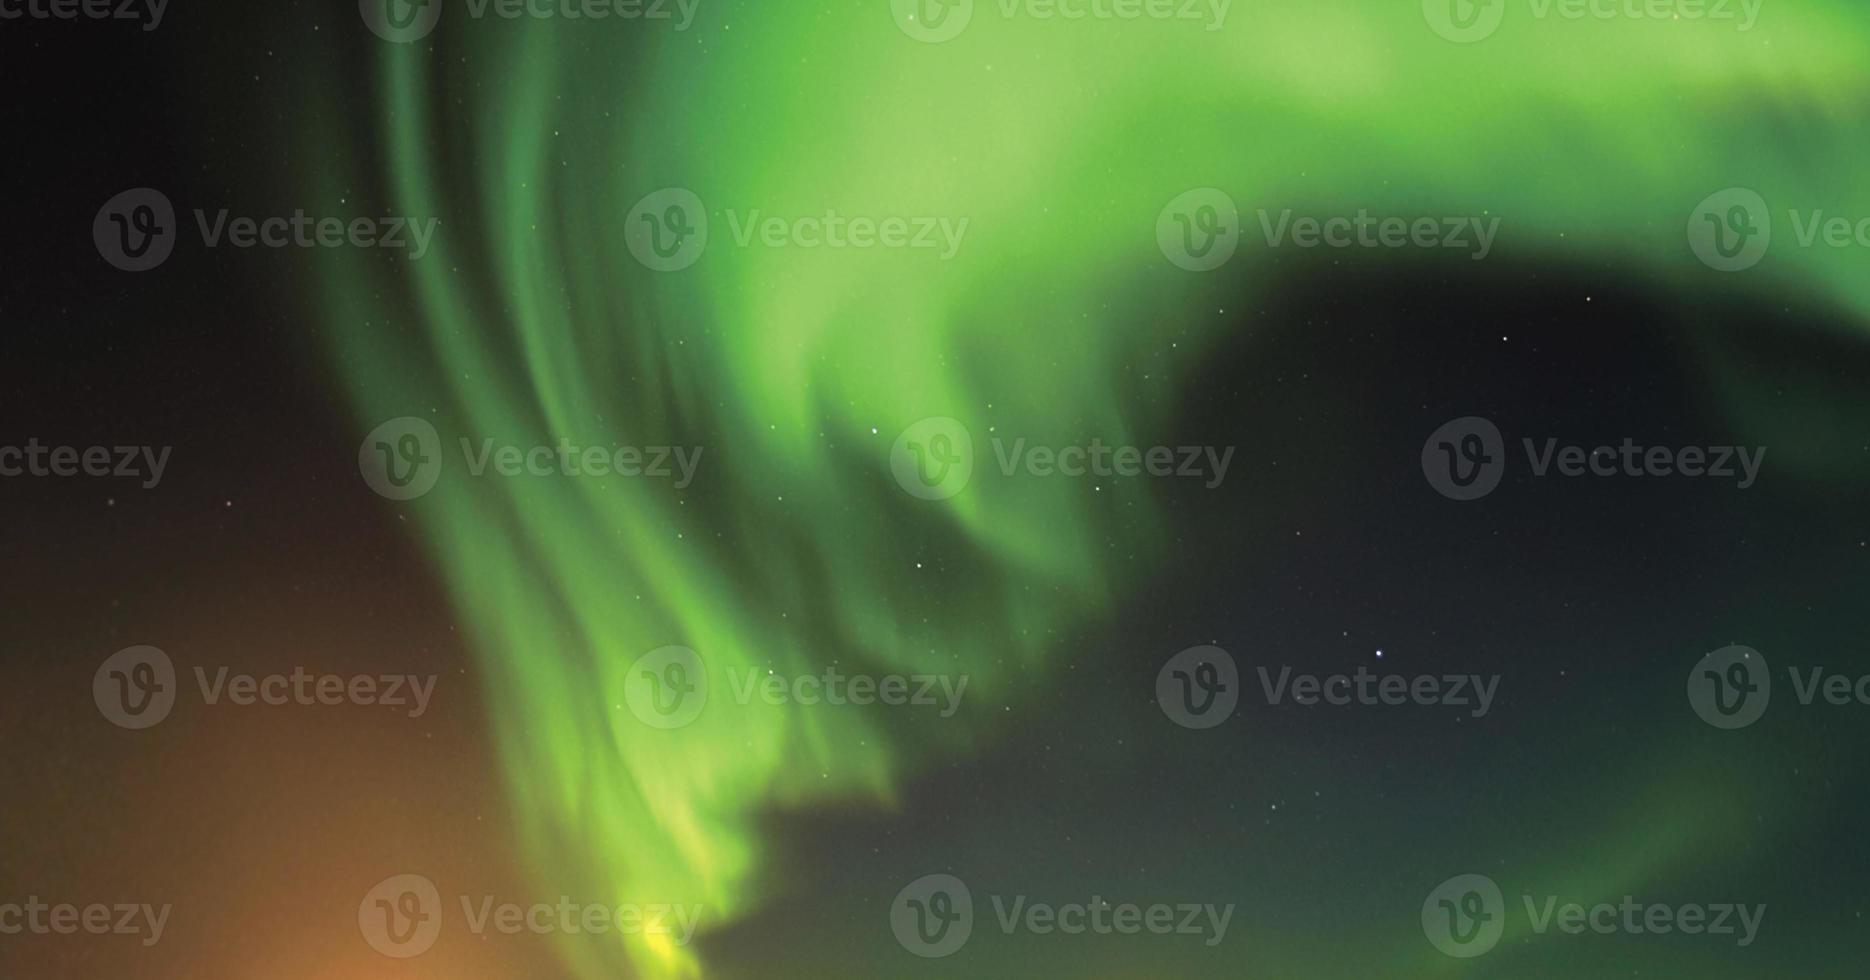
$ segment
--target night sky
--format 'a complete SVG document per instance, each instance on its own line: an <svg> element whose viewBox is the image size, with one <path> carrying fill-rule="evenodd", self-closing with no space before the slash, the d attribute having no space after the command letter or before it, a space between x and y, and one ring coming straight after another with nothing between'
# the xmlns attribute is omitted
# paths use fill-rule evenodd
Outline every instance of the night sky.
<svg viewBox="0 0 1870 980"><path fill-rule="evenodd" d="M1457 44L1413 3L1236 4L1216 31L1195 20L1048 19L983 1L953 38L930 41L907 0L699 1L689 22L480 16L449 0L430 35L385 41L351 5L172 5L159 25L0 18L10 213L0 288L0 744L0 977L351 978L675 977L1844 978L1862 974L1869 707L1851 689L1870 669L1870 242L1802 243L1803 222L1863 218L1870 21L1842 2L1765 8L1754 25L1508 13L1497 34ZM208 246L194 215L439 220L427 254L397 248ZM995 452L1025 444L1232 449L1224 479L1003 472ZM1287 209L1297 216L1499 219L1491 249L1302 245L1262 234ZM1537 474L1526 447L1620 447L1764 447L1756 477ZM472 931L481 902L557 905L697 909L693 936ZM1477 678L1488 705L1270 703L1260 679L1281 674ZM996 912L1037 903L1229 908L1222 934L1044 933ZM967 681L950 715L926 705L767 704L736 691L823 673ZM557 447L698 453L690 482L657 475L474 475L474 452ZM1647 908L1764 907L1754 936L1536 928L1542 908L1625 903ZM175 251L148 272L113 269L92 234L106 201L147 186L174 206ZM1469 416L1492 422L1505 468L1491 493L1451 500L1424 473L1441 428ZM1691 698L1706 655L1736 645L1771 679L1770 708L1739 728L1705 721ZM168 447L162 478L5 474L8 447ZM8 931L29 901L170 906L161 937ZM146 729L112 723L108 659L147 645L173 664L173 710ZM911 889L928 874L966 883L973 931L945 957L899 938ZM1469 874L1499 887L1497 946L1437 948L1438 889ZM954 249L811 245L795 220L834 212L961 235ZM340 703L209 704L195 680L226 675L341 677ZM1207 728L1178 725L1171 657L1215 646L1234 710ZM404 874L436 887L441 934L408 959L385 954L369 923L407 898ZM923 419L970 433L972 477L956 494L919 493L906 475L954 450ZM1695 235L1768 219L1773 239L1756 266L1724 272ZM1237 251L1203 272L1177 259L1181 228L1233 227ZM434 684L423 708L358 702L352 680L392 676ZM434 490L392 500L411 450L441 462ZM708 226L706 249L657 251L678 220ZM706 706L659 715L670 690L700 679ZM1175 201L1218 187L1216 225ZM1724 188L1757 190L1767 210L1732 212ZM1813 668L1844 692L1799 703Z"/></svg>

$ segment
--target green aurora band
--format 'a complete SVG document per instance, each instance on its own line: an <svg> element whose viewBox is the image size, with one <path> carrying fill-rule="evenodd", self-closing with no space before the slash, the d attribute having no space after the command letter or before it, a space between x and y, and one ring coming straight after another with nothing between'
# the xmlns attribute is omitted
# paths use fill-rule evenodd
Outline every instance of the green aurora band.
<svg viewBox="0 0 1870 980"><path fill-rule="evenodd" d="M965 671L976 704L1003 704L1039 675L1060 631L1100 617L1159 549L1161 519L1134 480L1089 499L1069 480L982 481L944 504L911 499L890 481L886 455L896 432L929 415L1054 442L1151 436L1239 298L1270 283L1249 243L1220 274L1177 270L1156 250L1155 217L1182 190L1219 186L1251 211L1501 216L1499 251L1516 261L1609 262L1669 289L1797 290L1849 310L1870 312L1870 281L1847 250L1781 247L1745 276L1720 276L1692 258L1682 232L1697 201L1730 185L1755 188L1771 205L1870 215L1858 174L1870 25L1852 3L1770 6L1750 32L1716 21L1532 19L1519 3L1493 39L1459 46L1435 35L1414 3L1236 3L1222 31L1184 22L1035 20L982 2L961 38L923 45L896 29L886 0L794 4L704 0L690 31L640 22L471 19L454 6L428 40L381 48L369 87L384 105L374 132L317 131L324 145L361 146L350 167L310 178L326 200L381 198L390 212L443 218L434 252L419 262L326 249L322 292L333 357L361 431L400 414L431 418L448 453L463 435L502 443L705 446L696 483L680 492L662 480L449 479L408 508L471 629L526 850L542 880L621 901L702 903L705 930L750 913L763 896L761 814L836 804L889 807L903 782L929 759L984 749L1002 735L990 710L923 725L870 713L723 705L730 671ZM967 240L950 262L921 251L736 247L728 214L966 216ZM701 652L719 700L687 729L653 731L621 707L624 672L642 653L672 643ZM647 271L627 252L623 216L649 192L690 188L708 205L713 242L698 264L675 274ZM1745 828L1710 829L1652 785L1677 826L1610 861L1598 850L1554 866L1604 894ZM699 977L700 955L653 938L564 945L579 976ZM1413 947L1395 954L1426 972L1462 969ZM1774 452L1800 456L1789 425Z"/></svg>

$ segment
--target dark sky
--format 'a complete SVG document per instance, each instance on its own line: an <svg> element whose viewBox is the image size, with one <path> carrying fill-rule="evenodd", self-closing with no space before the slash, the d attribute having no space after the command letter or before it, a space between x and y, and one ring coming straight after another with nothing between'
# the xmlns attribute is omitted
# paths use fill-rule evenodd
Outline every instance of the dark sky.
<svg viewBox="0 0 1870 980"><path fill-rule="evenodd" d="M1482 270L1455 259L1291 261L1249 299L1173 414L1176 441L1238 447L1225 493L1169 488L1165 570L1062 645L1066 664L988 748L908 779L900 808L773 813L772 902L701 943L720 976L956 976L955 962L904 957L881 924L900 883L932 870L1058 903L1105 896L1233 902L1235 939L1213 950L1170 941L1049 943L977 929L975 976L1849 977L1862 961L1864 752L1870 707L1796 706L1786 667L1869 672L1870 351L1836 312L1804 302L1684 293L1606 264L1565 266L1508 255ZM173 446L164 481L0 478L0 746L0 900L175 902L163 943L0 935L0 975L12 977L559 976L549 943L532 938L445 949L407 965L379 958L356 938L355 901L388 867L429 867L470 889L522 893L524 877L468 645L410 527L356 478L356 440L316 338L307 272L282 253L181 248L159 271L132 276L106 266L91 244L91 218L119 190L152 185L175 199L289 211L291 152L269 139L293 113L282 78L302 69L289 6L172 18L150 35L121 24L0 24L8 211L0 292L0 444ZM1537 955L1477 961L1460 974L1423 942L1415 909L1437 883L1467 871L1493 875L1516 898L1645 882L1654 901L1766 903L1768 925L1752 949L1709 948L1678 936L1542 942ZM111 652L144 642L177 651L177 666L437 673L442 697L414 727L361 708L266 714L189 706L149 733L108 726L91 703L91 675ZM1264 704L1254 667L1498 676L1499 694L1487 717L1422 706L1358 710ZM1519 440L1769 447L1761 481L1533 477ZM1773 712L1749 731L1719 732L1696 719L1682 690L1697 657L1733 642L1759 649L1776 670ZM1241 664L1242 709L1215 731L1169 726L1150 703L1157 671L1175 651L1207 642ZM1444 500L1421 476L1421 443L1443 422L1474 414L1497 423L1513 461L1498 491L1478 502Z"/></svg>

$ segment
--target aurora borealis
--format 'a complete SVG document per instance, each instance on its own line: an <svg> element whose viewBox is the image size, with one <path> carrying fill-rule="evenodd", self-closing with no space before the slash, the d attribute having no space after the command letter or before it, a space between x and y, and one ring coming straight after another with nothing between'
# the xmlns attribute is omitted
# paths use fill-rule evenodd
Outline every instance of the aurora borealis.
<svg viewBox="0 0 1870 980"><path fill-rule="evenodd" d="M370 717L346 732L197 706L139 744L91 733L68 752L88 759L164 757L223 773L101 807L166 814L155 885L191 872L204 890L177 900L170 956L147 974L280 977L1595 977L1855 976L1866 864L1860 814L1865 705L1799 704L1783 671L1865 672L1870 18L1847 2L1011 2L1011 0L472 4L467 0L251 11L209 26L173 5L155 35L179 136L153 177L99 153L71 193L87 251L96 205L127 187L166 185L185 226L192 208L440 221L422 256L348 246L241 253L184 237L175 260L124 274L83 251L90 308L151 310L187 363L145 423L176 443L168 498L211 501L210 517L136 512L122 580L92 594L59 522L80 507L0 484L52 517L10 546L69 598L15 618L19 636L57 651L26 664L95 724L90 673L107 654L152 643L185 667L252 651L252 663L440 673L435 716L418 729ZM1769 446L1756 483L1535 473L1516 456L1499 488L1447 500L1423 481L1424 441L1453 419L1484 417L1507 445ZM671 932L463 936L481 891L548 904L569 897L605 909L700 909L682 942ZM1568 933L1524 910L1630 901L1765 907L1756 937ZM1342 705L1274 701L1257 671L1484 678L1498 684L1482 715L1363 693ZM1169 933L1076 935L1003 925L1014 902L1227 909L1225 941ZM1744 732L1701 724L1681 683L1704 653L1738 643L1764 651L1775 676L1772 709ZM891 931L891 898L923 875L954 875L973 891L972 938L949 957L912 955ZM1158 671L1176 652L1210 644L1236 660L1239 708L1215 728L1176 727L1158 703ZM435 954L380 957L356 937L391 876L424 871L448 909ZM1485 875L1505 893L1498 946L1461 959L1424 940L1431 890L1459 875ZM232 945L201 910L303 898ZM84 355L130 376L136 363L183 364L156 335ZM59 386L17 385L22 419L63 439ZM32 275L0 299L0 316L57 322L64 302L37 298ZM55 624L168 580L80 641ZM12 857L1 903L60 876L56 865ZM199 836L182 800L212 800L244 832ZM22 364L72 357L44 329L22 339ZM257 447L252 471L197 463L225 443ZM20 706L31 739L63 738L54 707ZM15 837L59 836L56 812L9 816ZM403 492L398 460L441 460L441 477ZM964 491L903 492L966 458ZM108 418L136 418L141 388L104 398ZM56 797L51 763L13 781ZM96 834L146 850L158 832Z"/></svg>
<svg viewBox="0 0 1870 980"><path fill-rule="evenodd" d="M921 46L891 32L880 3L717 6L694 31L631 38L628 56L574 23L476 24L382 54L386 192L410 212L470 215L471 239L448 238L443 261L413 268L407 320L361 305L354 286L329 286L363 419L430 411L470 431L541 432L600 441L685 433L719 459L704 496L676 501L661 487L498 486L437 500L422 524L482 643L507 767L539 861L620 895L693 895L731 919L757 907L762 810L854 802L887 807L923 757L974 749L993 737L993 720L894 737L858 713L716 712L671 739L639 731L607 701L638 652L678 641L745 669L796 669L819 660L967 671L983 699L1012 697L1013 681L1059 657L1045 640L1148 574L1160 519L1142 493L1094 501L1064 481L985 490L933 513L875 478L877 438L930 414L1045 435L1146 430L1219 329L1214 284L1153 260L1146 228L1177 188L1222 183L1240 197L1318 212L1508 215L1500 248L1525 263L1600 255L1682 290L1710 279L1679 245L1682 220L1700 191L1748 182L1772 198L1870 205L1849 181L1808 172L1812 149L1767 134L1837 113L1838 82L1862 75L1865 31L1843 7L1780 8L1749 33L1671 22L1514 24L1480 47L1451 47L1400 4L1255 5L1215 33L1175 24L998 19L985 7L954 42ZM810 213L965 215L975 233L951 263L922 255L723 247L724 207ZM667 184L714 203L711 249L692 270L659 277L631 262L616 215ZM1845 255L1790 255L1767 274L1859 304L1863 280ZM700 975L693 957L652 946L631 952L646 975ZM934 549L949 570L938 581L907 558ZM1228 289L1271 275L1243 254ZM1578 866L1614 880L1631 870L1598 857ZM453 111L444 93L476 89L472 112ZM1856 141L1827 137L1826 157L1841 160Z"/></svg>

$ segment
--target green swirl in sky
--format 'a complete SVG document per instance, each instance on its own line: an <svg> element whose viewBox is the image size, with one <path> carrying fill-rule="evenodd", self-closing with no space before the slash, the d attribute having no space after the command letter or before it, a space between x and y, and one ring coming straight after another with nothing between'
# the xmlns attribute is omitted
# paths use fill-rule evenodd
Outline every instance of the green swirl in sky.
<svg viewBox="0 0 1870 980"><path fill-rule="evenodd" d="M476 649L516 812L541 876L619 901L701 904L704 934L750 912L772 884L762 878L761 814L837 803L889 807L905 778L930 759L990 745L1004 725L993 710L1044 674L1058 631L1095 618L1157 557L1165 519L1146 492L1118 481L1089 496L1075 481L990 479L945 502L906 495L889 475L888 451L899 432L931 415L1037 442L1140 441L1158 430L1231 313L1271 274L1249 246L1215 274L1166 262L1155 238L1158 214L1190 189L1220 187L1241 204L1243 235L1259 235L1254 212L1471 215L1501 218L1497 252L1518 262L1608 262L1669 290L1788 293L1858 312L1870 307L1870 280L1845 250L1797 246L1792 227L1757 268L1722 274L1696 260L1684 233L1700 201L1728 187L1751 188L1782 215L1787 207L1870 215L1870 195L1854 170L1867 147L1860 97L1870 68L1870 27L1853 3L1773 5L1749 31L1729 22L1537 18L1508 4L1505 23L1481 43L1439 37L1412 2L1236 2L1220 29L1174 20L1048 20L980 2L952 40L926 44L893 24L888 0L812 4L702 0L693 23L473 17L449 6L435 32L418 43L378 47L367 77L306 94L317 145L348 148L308 178L325 198L379 198L391 212L442 219L434 250L420 262L334 249L323 260L321 318L360 433L399 415L427 417L449 451L462 438L514 445L701 446L690 486L664 480L463 478L458 468L407 509L455 599ZM966 672L974 709L942 721L730 703L727 676L820 670ZM750 222L811 216L966 220L950 259L930 249L768 247ZM641 655L672 644L696 650L719 700L688 727L643 725L623 704L626 673ZM673 187L704 204L710 241L691 266L647 269L631 252L627 217L649 195ZM567 943L579 975L701 976L695 948L634 936L612 949ZM382 107L342 126L333 102L348 83Z"/></svg>

